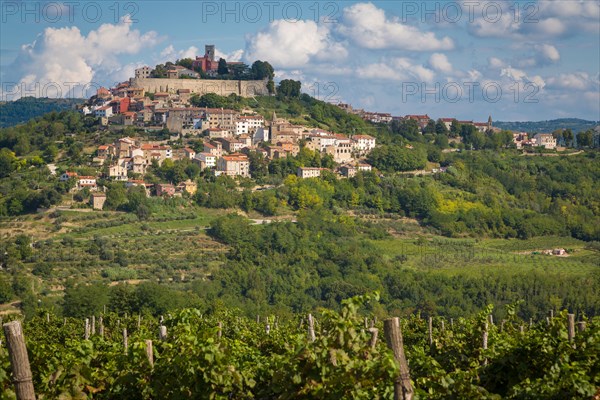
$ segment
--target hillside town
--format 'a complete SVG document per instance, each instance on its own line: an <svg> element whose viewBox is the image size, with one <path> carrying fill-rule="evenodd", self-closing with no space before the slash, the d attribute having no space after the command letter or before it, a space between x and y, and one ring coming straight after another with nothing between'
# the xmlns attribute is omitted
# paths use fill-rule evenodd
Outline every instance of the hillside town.
<svg viewBox="0 0 600 400"><path fill-rule="evenodd" d="M186 61L190 68L172 62L152 68L146 66L136 69L134 77L111 88L101 87L80 109L82 114L97 117L101 129L118 132L130 128L130 132L167 132L169 139L155 140L124 136L111 143L98 146L94 154L93 166L102 171L98 176L78 176L73 172L65 172L60 179L64 181L74 179L78 190L86 188L95 193L91 200L94 208L103 208L103 188L97 186L97 179L103 178L115 181L125 182L126 186L144 186L148 195L169 196L193 195L197 190L196 182L146 184L142 178L151 166L160 167L165 160L176 161L186 159L214 176L252 178L249 153L256 152L268 161L297 156L302 148L330 157L337 167L328 169L339 177L353 177L359 172L373 169L365 159L377 145L376 138L364 132L355 132L350 135L297 124L288 119L278 117L274 111L269 115L262 115L250 107L238 110L221 107L198 107L199 95L253 95L228 89L243 81L223 80L225 71L236 70L238 76L257 77L271 80L270 64L258 61L251 69L243 63L229 63L222 59L215 60L215 45L206 45L205 54ZM452 146L444 151L457 151L462 138L456 131L469 126L471 131L488 134L501 133L501 129L494 127L491 115L486 122L443 117L434 120L428 114L397 116L388 113L372 112L353 108L351 104L339 103L338 108L372 124L387 125L410 123L421 134L447 132ZM525 132L507 132L513 137L506 139L518 149L530 148L557 149L557 140L552 134L538 133L530 136ZM325 168L299 167L296 175L302 179L319 177ZM433 172L444 172L445 168L434 168ZM248 72L264 68L263 73Z"/></svg>

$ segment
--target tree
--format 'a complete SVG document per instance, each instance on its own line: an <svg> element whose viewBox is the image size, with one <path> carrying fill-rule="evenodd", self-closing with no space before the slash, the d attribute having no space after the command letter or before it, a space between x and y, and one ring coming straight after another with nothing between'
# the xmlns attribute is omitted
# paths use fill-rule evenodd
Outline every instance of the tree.
<svg viewBox="0 0 600 400"><path fill-rule="evenodd" d="M421 169L426 166L426 158L424 153L419 149L407 149L403 147L395 145L384 145L378 147L371 151L368 158L370 164L375 167L383 171L387 171L391 172L398 171L408 171Z"/></svg>
<svg viewBox="0 0 600 400"><path fill-rule="evenodd" d="M434 120L430 119L427 124L423 131L424 134L432 134L436 133L436 124Z"/></svg>
<svg viewBox="0 0 600 400"><path fill-rule="evenodd" d="M118 183L114 183L108 186L108 190L106 196L106 200L105 207L108 209L116 210L128 203L127 194L124 184Z"/></svg>
<svg viewBox="0 0 600 400"><path fill-rule="evenodd" d="M446 135L450 132L449 131L445 123L440 119L438 119L435 125L435 133L439 135L444 134L442 135Z"/></svg>
<svg viewBox="0 0 600 400"><path fill-rule="evenodd" d="M588 130L584 132L579 132L577 135L577 143L578 147L591 147L593 144L593 132L592 130Z"/></svg>
<svg viewBox="0 0 600 400"><path fill-rule="evenodd" d="M461 124L455 119L453 119L451 124L450 133L452 137L457 137L461 135L462 129L462 124Z"/></svg>
<svg viewBox="0 0 600 400"><path fill-rule="evenodd" d="M102 312L104 305L108 304L109 299L109 295L107 287L103 285L96 284L87 286L83 285L66 289L63 304L63 308L65 315L72 317L77 317L82 318L92 315L96 315Z"/></svg>
<svg viewBox="0 0 600 400"><path fill-rule="evenodd" d="M13 152L6 148L2 148L0 151L0 178L8 176L18 167L17 158Z"/></svg>
<svg viewBox="0 0 600 400"><path fill-rule="evenodd" d="M190 58L185 58L183 59L177 60L175 64L178 65L179 65L191 70L193 69L193 60Z"/></svg>
<svg viewBox="0 0 600 400"><path fill-rule="evenodd" d="M438 147L438 148L445 149L449 147L449 142L448 138L446 134L437 134L434 140L434 145Z"/></svg>
<svg viewBox="0 0 600 400"><path fill-rule="evenodd" d="M14 294L10 283L6 276L0 276L0 304L6 303L13 299Z"/></svg>
<svg viewBox="0 0 600 400"><path fill-rule="evenodd" d="M277 93L280 98L296 98L300 97L301 91L301 82L287 79L281 81L277 88Z"/></svg>
<svg viewBox="0 0 600 400"><path fill-rule="evenodd" d="M565 140L567 146L573 146L574 136L574 135L571 129L567 129L563 131L563 136Z"/></svg>
<svg viewBox="0 0 600 400"><path fill-rule="evenodd" d="M193 105L198 107L219 108L226 108L229 106L229 102L227 98L213 93L208 93L199 97L193 96L190 100Z"/></svg>
<svg viewBox="0 0 600 400"><path fill-rule="evenodd" d="M58 150L57 146L53 144L49 144L44 150L43 155L44 161L48 162L46 163L51 163L55 161L57 154L58 156Z"/></svg>
<svg viewBox="0 0 600 400"><path fill-rule="evenodd" d="M267 176L268 174L268 163L262 153L254 151L250 151L248 154L250 165L250 174L254 179L259 180Z"/></svg>
<svg viewBox="0 0 600 400"><path fill-rule="evenodd" d="M263 62L259 60L253 63L251 69L254 78L258 80L268 79L272 80L274 76L274 70L272 66L267 62Z"/></svg>
<svg viewBox="0 0 600 400"><path fill-rule="evenodd" d="M412 119L402 119L401 121L393 120L390 126L392 133L400 135L408 140L413 141L422 141L422 137L418 123Z"/></svg>
<svg viewBox="0 0 600 400"><path fill-rule="evenodd" d="M219 75L226 75L229 73L229 69L228 69L226 60L222 58L220 58L218 63L218 67L217 72Z"/></svg>

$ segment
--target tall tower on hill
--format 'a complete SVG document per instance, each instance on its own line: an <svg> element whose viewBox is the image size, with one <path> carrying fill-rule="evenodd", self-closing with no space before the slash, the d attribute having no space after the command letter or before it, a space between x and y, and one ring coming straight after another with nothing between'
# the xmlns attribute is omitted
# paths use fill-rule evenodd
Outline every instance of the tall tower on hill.
<svg viewBox="0 0 600 400"><path fill-rule="evenodd" d="M205 57L209 59L211 62L215 60L215 45L205 45Z"/></svg>

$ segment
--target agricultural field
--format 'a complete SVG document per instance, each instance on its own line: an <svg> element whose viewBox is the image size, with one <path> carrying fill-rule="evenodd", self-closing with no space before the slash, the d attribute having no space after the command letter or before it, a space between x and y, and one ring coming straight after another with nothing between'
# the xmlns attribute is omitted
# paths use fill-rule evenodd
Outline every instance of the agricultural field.
<svg viewBox="0 0 600 400"><path fill-rule="evenodd" d="M86 212L67 210L59 210L21 217L16 220L5 220L0 223L0 235L7 240L9 236L26 235L31 238L31 251L19 266L35 279L36 290L42 294L60 296L66 285L103 282L110 284L125 282L134 284L146 281L182 282L198 279L203 279L222 263L222 257L225 247L208 237L205 232L209 223L218 213L213 210L193 208L167 212L160 216L141 221L134 215L117 212Z"/></svg>
<svg viewBox="0 0 600 400"><path fill-rule="evenodd" d="M191 205L163 208L142 221L134 213L69 210L53 210L0 222L0 234L6 242L25 234L31 242L24 256L11 270L27 281L40 306L60 311L64 294L74 287L92 285L112 286L125 284L133 288L143 283L159 283L184 294L190 291L208 303L222 297L229 306L238 305L247 310L264 309L271 300L255 300L256 286L266 293L272 280L284 279L281 296L294 286L304 302L316 295L333 308L328 292L339 292L335 298L369 289L389 290L388 308L403 307L424 302L418 287L406 282L408 272L421 285L439 284L439 293L425 296L438 304L440 312L454 315L473 307L463 303L460 309L447 304L454 292L475 282L485 282L484 298L505 303L524 293L516 284L510 284L511 295L504 300L495 281L535 281L537 274L568 282L586 282L600 270L598 253L584 242L570 237L537 237L526 240L457 238L442 237L413 219L387 215L377 216L357 214L340 217L353 230L336 232L335 224L325 224L332 231L318 238L310 235L310 231L318 231L323 221L309 219L299 222L308 230L300 235L295 223L284 222L271 227L257 226L263 219L231 221L231 238L217 237L207 231L213 222L235 212L243 216L242 211L208 209ZM339 249L332 253L328 248L335 248L335 242L351 251L362 248L365 265L377 273L367 275L358 267L361 263ZM395 279L402 278L413 293L404 292L411 300L397 298ZM316 270L309 274L305 267L297 268L314 256L311 246L319 253ZM239 262L256 251L263 253L259 261L252 259L253 267ZM541 251L563 248L569 252L564 256L545 255ZM296 287L289 278L295 274L306 288ZM17 312L19 304L6 304L6 312ZM323 292L311 294L315 286L309 280L314 280ZM585 307L594 310L592 294ZM343 265L348 262L357 265L348 271ZM267 249L272 246L282 249L273 253ZM572 301L570 293L563 293L567 302ZM294 240L304 246L294 250ZM293 296L287 300L293 309ZM552 301L563 306L558 297ZM277 218L290 220L290 215ZM242 226L242 221L247 221L249 227ZM331 218L324 214L319 218Z"/></svg>
<svg viewBox="0 0 600 400"><path fill-rule="evenodd" d="M411 238L396 238L371 241L375 246L391 259L402 260L404 266L412 267L418 270L447 272L451 274L467 272L475 274L493 271L511 272L542 271L572 275L581 275L600 272L600 259L597 252L586 248L586 243L570 237L542 237L525 240L509 239L453 239L442 237L431 237L421 236L417 239ZM542 254L542 250L551 250L564 247L568 253L563 256Z"/></svg>

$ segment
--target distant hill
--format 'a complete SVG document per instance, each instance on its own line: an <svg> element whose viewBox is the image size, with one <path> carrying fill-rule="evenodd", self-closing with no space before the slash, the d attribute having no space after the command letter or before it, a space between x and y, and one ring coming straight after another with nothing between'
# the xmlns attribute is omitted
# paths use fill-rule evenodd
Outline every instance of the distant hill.
<svg viewBox="0 0 600 400"><path fill-rule="evenodd" d="M31 119L53 111L60 111L74 109L76 105L84 102L84 99L61 99L43 98L25 97L18 100L0 103L0 128L9 127L26 122Z"/></svg>
<svg viewBox="0 0 600 400"><path fill-rule="evenodd" d="M558 119L546 121L530 122L531 121L523 122L510 122L494 121L493 126L499 128L514 131L532 132L533 133L541 132L550 133L559 129L570 129L575 132L585 131L589 129L593 129L600 124L600 121L591 121L574 118L564 118L562 119Z"/></svg>

